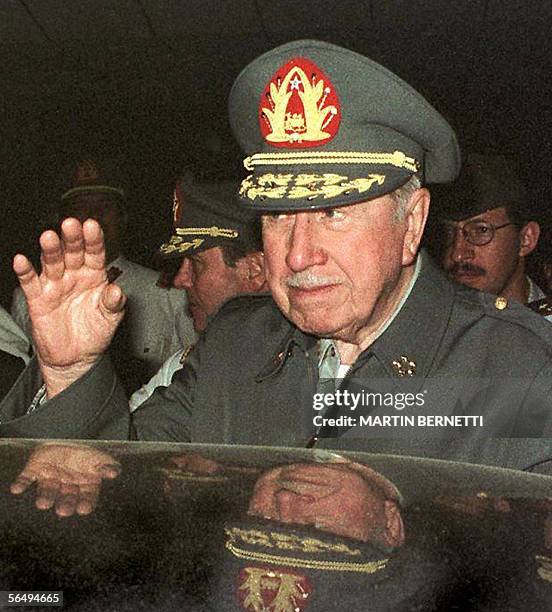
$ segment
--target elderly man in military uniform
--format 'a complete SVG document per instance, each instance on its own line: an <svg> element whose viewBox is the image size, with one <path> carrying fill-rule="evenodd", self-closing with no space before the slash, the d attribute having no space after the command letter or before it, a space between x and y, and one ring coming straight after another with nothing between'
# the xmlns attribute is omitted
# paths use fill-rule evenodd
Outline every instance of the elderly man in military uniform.
<svg viewBox="0 0 552 612"><path fill-rule="evenodd" d="M437 202L444 242L442 265L451 279L471 287L526 304L537 313L552 321L552 306L542 290L526 273L526 258L536 249L539 239L540 227L528 205L528 195L513 161L503 156L486 156L472 153L464 164L460 179L447 188L443 188L442 201Z"/></svg>
<svg viewBox="0 0 552 612"><path fill-rule="evenodd" d="M519 304L451 284L419 248L431 198L422 183L453 181L459 170L459 151L453 129L431 105L407 84L381 66L353 52L319 41L296 41L277 48L254 60L238 77L229 96L230 119L236 137L246 153L247 176L240 189L241 204L262 213L266 270L272 297L238 298L221 309L170 386L157 392L133 414L132 423L108 359L102 357L124 312L124 293L105 277L101 230L94 221L65 220L60 237L50 232L41 237L44 267L39 277L25 257L18 255L13 264L29 303L40 367L49 400L42 408L85 436L134 435L144 439L267 445L312 446L400 452L523 468L550 456L551 412L552 365L548 324ZM408 392L424 400L404 411L411 417L459 423L459 427L389 428L381 435L378 426L350 426L334 432L332 427L313 428L313 396L330 382L361 395L377 382L391 397ZM362 408L372 416L396 416L403 408L371 404ZM352 409L327 402L328 420ZM485 425L463 429L461 419L476 415Z"/></svg>

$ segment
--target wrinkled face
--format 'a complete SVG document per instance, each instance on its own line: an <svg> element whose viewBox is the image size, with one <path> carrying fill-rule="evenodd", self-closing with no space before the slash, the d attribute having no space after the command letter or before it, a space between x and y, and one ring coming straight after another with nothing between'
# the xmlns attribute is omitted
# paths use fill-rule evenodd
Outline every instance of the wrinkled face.
<svg viewBox="0 0 552 612"><path fill-rule="evenodd" d="M188 308L196 331L201 332L207 327L207 317L216 312L223 302L245 291L246 280L243 275L243 269L238 265L234 267L228 266L224 261L221 248L215 247L183 258L181 265L173 281L174 287L186 290L188 301Z"/></svg>
<svg viewBox="0 0 552 612"><path fill-rule="evenodd" d="M302 330L314 335L354 342L359 332L368 327L378 328L383 312L392 299L402 273L405 223L394 220L396 203L390 196L384 196L370 201L340 208L263 216L263 239L268 282L273 296L283 314Z"/></svg>
<svg viewBox="0 0 552 612"><path fill-rule="evenodd" d="M470 221L483 221L498 227L511 222L504 207L498 207L460 222L446 222L446 231L450 232L444 252L442 263L451 280L461 283L479 290L495 294L502 294L512 280L520 263L520 231L514 224L495 230L493 240L487 244L481 246L470 244L463 235L461 229Z"/></svg>
<svg viewBox="0 0 552 612"><path fill-rule="evenodd" d="M117 199L105 194L79 194L63 204L62 212L65 217L73 217L78 219L82 223L87 219L94 219L101 225L104 235L104 239L106 247L106 258L108 262L112 261L119 254L122 237L124 230L125 220Z"/></svg>
<svg viewBox="0 0 552 612"><path fill-rule="evenodd" d="M372 489L366 480L357 473L343 466L314 464L297 464L271 470L258 480L248 510L249 514L286 523L292 523L313 526L321 530L365 541L386 529L385 500Z"/></svg>

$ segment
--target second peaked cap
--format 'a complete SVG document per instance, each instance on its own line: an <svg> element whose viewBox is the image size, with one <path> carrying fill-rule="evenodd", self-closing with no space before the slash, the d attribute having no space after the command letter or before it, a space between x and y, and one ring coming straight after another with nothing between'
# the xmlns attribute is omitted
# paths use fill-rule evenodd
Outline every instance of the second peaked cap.
<svg viewBox="0 0 552 612"><path fill-rule="evenodd" d="M116 159L85 156L67 165L64 172L61 198L62 202L67 202L81 195L98 194L113 196L122 202L125 198L125 181L122 175L120 162Z"/></svg>
<svg viewBox="0 0 552 612"><path fill-rule="evenodd" d="M199 182L189 178L177 180L173 196L173 232L168 241L160 246L160 255L168 257L186 256L212 248L227 245L240 245L252 250L261 250L259 217L255 213L240 206L236 201L238 181Z"/></svg>
<svg viewBox="0 0 552 612"><path fill-rule="evenodd" d="M447 121L412 87L381 65L359 54L332 44L311 40L300 40L279 46L255 59L237 77L229 96L229 114L233 133L247 157L244 163L250 174L242 183L239 196L243 204L261 211L300 210L332 207L356 203L387 194L403 184L414 174L420 175L424 181L442 183L454 180L460 170L460 153L455 133Z"/></svg>

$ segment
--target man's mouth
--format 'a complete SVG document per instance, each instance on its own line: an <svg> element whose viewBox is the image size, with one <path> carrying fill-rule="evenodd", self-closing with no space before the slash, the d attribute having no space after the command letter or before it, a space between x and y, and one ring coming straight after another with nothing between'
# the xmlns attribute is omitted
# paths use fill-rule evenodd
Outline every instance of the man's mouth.
<svg viewBox="0 0 552 612"><path fill-rule="evenodd" d="M318 295L323 292L332 289L341 284L341 280L339 277L315 274L310 271L304 271L292 275L287 278L285 282L288 288L304 295Z"/></svg>
<svg viewBox="0 0 552 612"><path fill-rule="evenodd" d="M448 271L449 276L456 278L460 278L464 277L469 278L474 278L484 276L486 273L484 269L477 266L462 264L454 264Z"/></svg>

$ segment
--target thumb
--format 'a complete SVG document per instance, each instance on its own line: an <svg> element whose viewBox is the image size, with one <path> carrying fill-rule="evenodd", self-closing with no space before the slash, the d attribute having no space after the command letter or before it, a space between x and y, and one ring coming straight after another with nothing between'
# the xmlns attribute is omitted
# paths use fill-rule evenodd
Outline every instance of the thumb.
<svg viewBox="0 0 552 612"><path fill-rule="evenodd" d="M126 303L126 297L119 286L115 284L108 284L103 291L101 297L101 305L107 314L116 314L122 312Z"/></svg>
<svg viewBox="0 0 552 612"><path fill-rule="evenodd" d="M14 482L10 485L10 492L13 494L18 495L22 493L28 489L31 485L31 484L37 480L37 476L34 472L25 470L21 472Z"/></svg>

